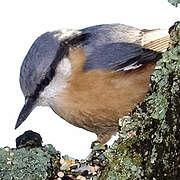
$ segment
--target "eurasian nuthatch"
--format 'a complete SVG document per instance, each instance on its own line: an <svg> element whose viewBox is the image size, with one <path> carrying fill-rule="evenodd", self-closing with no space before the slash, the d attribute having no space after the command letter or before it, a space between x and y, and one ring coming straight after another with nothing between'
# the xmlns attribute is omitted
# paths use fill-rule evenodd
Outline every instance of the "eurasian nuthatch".
<svg viewBox="0 0 180 180"><path fill-rule="evenodd" d="M167 31L161 30L140 30L130 26L119 24L107 24L94 26L79 30L72 30L48 32L40 36L34 43L27 54L21 66L20 79L21 88L25 97L25 104L18 118L15 128L19 127L36 106L47 106L52 107L53 111L68 122L74 125L95 133L101 143L105 143L111 136L115 134L118 129L118 119L132 111L136 104L141 102L144 98L147 92L150 81L150 77L155 67L156 61L161 58L162 51L166 50L169 44L169 36Z"/></svg>

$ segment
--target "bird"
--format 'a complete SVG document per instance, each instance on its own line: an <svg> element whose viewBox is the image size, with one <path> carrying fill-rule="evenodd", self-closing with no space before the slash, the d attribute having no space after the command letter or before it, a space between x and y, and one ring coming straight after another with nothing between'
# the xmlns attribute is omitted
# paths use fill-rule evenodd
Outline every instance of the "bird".
<svg viewBox="0 0 180 180"><path fill-rule="evenodd" d="M151 76L155 69L156 63L162 56L162 54L169 46L169 35L167 30L159 29L140 29L127 25L117 23L115 24L103 24L75 30L71 29L65 29L47 32L39 36L32 45L22 63L19 78L22 91L25 98L25 103L18 117L15 127L16 130L27 118L32 111L38 106L48 106L60 117L69 123L80 128L87 130L96 134L98 142L104 144L119 130L119 119L126 115L134 109L137 104L143 101L149 89L150 80Z"/></svg>

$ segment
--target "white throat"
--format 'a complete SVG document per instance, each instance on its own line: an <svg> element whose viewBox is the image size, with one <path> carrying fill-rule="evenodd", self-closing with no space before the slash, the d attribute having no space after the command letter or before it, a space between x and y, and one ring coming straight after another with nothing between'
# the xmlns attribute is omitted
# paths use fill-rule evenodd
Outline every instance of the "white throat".
<svg viewBox="0 0 180 180"><path fill-rule="evenodd" d="M67 86L67 80L68 78L71 74L71 63L69 59L67 58L63 58L59 63L56 68L56 70L55 74L53 78L50 82L48 86L47 85L41 93L38 99L38 105L43 106L53 106L54 104L55 97L61 93L63 89L65 89Z"/></svg>

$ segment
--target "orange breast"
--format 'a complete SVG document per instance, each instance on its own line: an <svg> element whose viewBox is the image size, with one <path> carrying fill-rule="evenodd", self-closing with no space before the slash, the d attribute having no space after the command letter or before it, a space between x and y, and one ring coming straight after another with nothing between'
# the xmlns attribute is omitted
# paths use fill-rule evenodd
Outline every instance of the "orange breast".
<svg viewBox="0 0 180 180"><path fill-rule="evenodd" d="M148 90L149 85L150 81L150 76L154 70L155 63L150 63L143 66L135 70L130 71L126 72L117 72L102 70L91 70L84 73L83 68L85 57L83 50L78 49L75 51L71 51L69 57L72 64L72 73L68 81L68 87L64 91L59 94L57 102L54 110L62 117L67 121L72 124L79 127L86 129L95 133L98 135L100 141L102 142L106 141L105 135L110 136L114 134L118 129L118 122L119 118L125 115L129 112L132 111L136 104L141 102L144 98Z"/></svg>

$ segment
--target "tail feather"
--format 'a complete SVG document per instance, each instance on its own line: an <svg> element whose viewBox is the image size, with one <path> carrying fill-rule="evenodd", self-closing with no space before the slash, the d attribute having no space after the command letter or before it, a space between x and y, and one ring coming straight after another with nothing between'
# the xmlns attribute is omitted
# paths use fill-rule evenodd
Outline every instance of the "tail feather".
<svg viewBox="0 0 180 180"><path fill-rule="evenodd" d="M144 32L143 41L143 47L151 50L159 52L163 52L166 51L169 46L169 42L170 38L168 32L169 31L163 30L152 30L150 31L146 31Z"/></svg>

